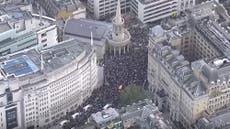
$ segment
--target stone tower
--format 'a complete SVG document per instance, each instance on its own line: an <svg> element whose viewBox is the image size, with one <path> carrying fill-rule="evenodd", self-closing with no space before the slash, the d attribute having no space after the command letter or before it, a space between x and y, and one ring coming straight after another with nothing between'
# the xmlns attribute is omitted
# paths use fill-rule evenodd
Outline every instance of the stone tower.
<svg viewBox="0 0 230 129"><path fill-rule="evenodd" d="M115 55L122 55L122 53L127 53L125 52L129 51L131 35L130 34L124 27L124 19L121 15L121 11L120 0L118 0L116 14L112 21L113 25L113 29L112 30L111 35L108 39L108 48L107 48L109 52L114 54Z"/></svg>

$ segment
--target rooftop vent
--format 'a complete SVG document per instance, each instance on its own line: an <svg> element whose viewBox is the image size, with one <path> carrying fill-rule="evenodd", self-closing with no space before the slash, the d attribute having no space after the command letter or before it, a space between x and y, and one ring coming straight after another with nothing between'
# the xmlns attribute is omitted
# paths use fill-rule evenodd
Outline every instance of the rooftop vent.
<svg viewBox="0 0 230 129"><path fill-rule="evenodd" d="M229 59L225 58L224 59L220 59L216 60L213 62L215 66L219 67L224 64L228 62L230 62Z"/></svg>
<svg viewBox="0 0 230 129"><path fill-rule="evenodd" d="M105 119L111 116L105 112L102 112L102 117Z"/></svg>

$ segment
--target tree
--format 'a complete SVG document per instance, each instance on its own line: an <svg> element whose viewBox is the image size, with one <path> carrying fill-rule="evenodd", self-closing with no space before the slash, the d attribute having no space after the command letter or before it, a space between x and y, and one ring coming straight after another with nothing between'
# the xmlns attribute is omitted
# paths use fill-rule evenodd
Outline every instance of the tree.
<svg viewBox="0 0 230 129"><path fill-rule="evenodd" d="M145 91L142 87L134 85L131 85L127 87L122 91L121 90L120 97L119 95L121 105L124 106L129 105L135 102L139 102L137 101L142 100L146 98L146 93Z"/></svg>

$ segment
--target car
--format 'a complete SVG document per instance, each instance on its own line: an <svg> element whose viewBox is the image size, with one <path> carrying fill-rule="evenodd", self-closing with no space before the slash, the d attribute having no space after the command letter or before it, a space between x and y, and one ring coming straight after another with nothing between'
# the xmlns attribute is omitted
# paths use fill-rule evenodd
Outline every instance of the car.
<svg viewBox="0 0 230 129"><path fill-rule="evenodd" d="M74 113L72 116L73 120L74 119L82 113L76 112L78 113Z"/></svg>
<svg viewBox="0 0 230 129"><path fill-rule="evenodd" d="M64 120L62 121L58 124L62 127L67 123L70 121L68 120Z"/></svg>
<svg viewBox="0 0 230 129"><path fill-rule="evenodd" d="M89 104L87 105L83 108L86 112L90 107L91 107L93 106Z"/></svg>
<svg viewBox="0 0 230 129"><path fill-rule="evenodd" d="M103 108L104 110L109 108L110 106L111 108L111 104L106 104Z"/></svg>

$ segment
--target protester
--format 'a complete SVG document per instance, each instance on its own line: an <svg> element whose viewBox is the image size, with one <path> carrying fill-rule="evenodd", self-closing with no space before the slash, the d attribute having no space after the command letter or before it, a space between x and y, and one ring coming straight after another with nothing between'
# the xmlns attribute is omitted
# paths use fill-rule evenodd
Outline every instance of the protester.
<svg viewBox="0 0 230 129"><path fill-rule="evenodd" d="M61 118L62 120L65 119L71 121L64 126L65 129L70 129L71 127L84 125L87 121L91 114L103 110L103 108L107 103L112 104L111 107L118 108L122 107L119 103L119 93L121 87L123 88L130 85L130 84L134 84L139 86L143 86L147 79L147 66L148 62L147 61L148 55L147 57L148 34L148 27L139 23L138 25L139 21L135 18L130 16L125 18L126 20L126 25L132 37L130 42L132 43L130 52L123 54L119 56L114 56L108 53L105 55L104 64L104 73L105 81L104 85L94 91L90 97L75 111L68 113L65 118ZM80 114L74 118L71 116L78 111ZM86 110L83 109L87 105L93 105ZM57 121L54 125L58 124Z"/></svg>

